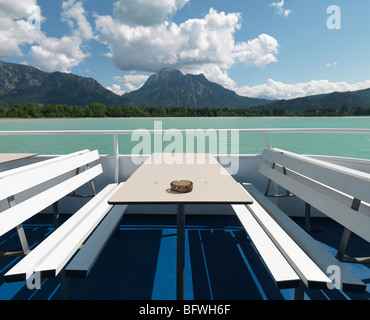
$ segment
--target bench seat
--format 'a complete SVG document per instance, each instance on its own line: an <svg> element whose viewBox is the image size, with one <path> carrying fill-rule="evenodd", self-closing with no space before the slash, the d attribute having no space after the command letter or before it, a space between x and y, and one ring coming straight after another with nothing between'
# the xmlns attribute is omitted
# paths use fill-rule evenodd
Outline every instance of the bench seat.
<svg viewBox="0 0 370 320"><path fill-rule="evenodd" d="M112 205L108 205L108 200L114 193L117 189L117 184L111 184L106 187L57 229L9 271L4 276L6 281L10 282L26 280L33 274L40 274L41 277L56 277L75 253L79 249L86 239L108 213L112 209Z"/></svg>
<svg viewBox="0 0 370 320"><path fill-rule="evenodd" d="M303 229L298 225L272 202L264 196L264 194L251 184L244 183L243 185L246 189L260 205L291 238L324 273L325 273L334 266L339 267L341 279L339 289L346 291L363 293L367 285L356 276L342 263L333 256Z"/></svg>
<svg viewBox="0 0 370 320"><path fill-rule="evenodd" d="M65 270L66 277L71 278L86 278L89 274L102 251L123 217L127 206L120 205L113 207L104 219L89 237L82 247L76 254L66 267Z"/></svg>
<svg viewBox="0 0 370 320"><path fill-rule="evenodd" d="M338 249L337 258L341 261L360 263L370 262L370 257L365 257L357 258L344 256L349 239L352 232L361 237L368 242L370 242L370 174L335 164L279 149L264 150L263 158L269 162L272 166L263 163L260 167L260 172L268 178L292 193L305 202L308 209L312 206L328 217L341 224L344 228L342 239ZM306 225L309 226L310 210L306 210Z"/></svg>

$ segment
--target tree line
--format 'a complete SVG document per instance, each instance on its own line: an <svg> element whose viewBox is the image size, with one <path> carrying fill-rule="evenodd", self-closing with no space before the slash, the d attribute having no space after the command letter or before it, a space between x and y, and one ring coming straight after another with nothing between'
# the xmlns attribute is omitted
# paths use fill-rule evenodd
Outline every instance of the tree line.
<svg viewBox="0 0 370 320"><path fill-rule="evenodd" d="M281 116L303 116L308 117L331 116L370 116L370 108L365 108L357 107L353 108L344 106L338 109L328 108L298 110L290 111L278 108L253 108L243 109L221 108L201 108L179 107L143 107L131 106L119 107L114 105L108 106L96 103L84 106L72 106L64 104L49 104L40 106L32 102L21 105L14 105L7 108L0 105L0 118L82 118L127 117L127 118L134 117L258 117Z"/></svg>

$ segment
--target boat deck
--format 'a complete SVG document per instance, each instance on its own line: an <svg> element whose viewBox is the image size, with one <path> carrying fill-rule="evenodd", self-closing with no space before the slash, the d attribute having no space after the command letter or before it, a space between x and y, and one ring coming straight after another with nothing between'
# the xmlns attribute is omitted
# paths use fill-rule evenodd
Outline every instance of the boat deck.
<svg viewBox="0 0 370 320"><path fill-rule="evenodd" d="M176 215L141 215L131 214L125 216L121 222L120 227L113 235L87 279L70 279L71 300L176 300ZM294 300L294 289L278 290L270 277L235 215L188 215L186 219L185 286L185 300ZM25 282L5 284L3 275L21 258L0 258L0 300L61 300L61 292L59 279L43 279L41 290L29 290ZM365 294L345 293L339 290L306 290L305 300L370 300L370 265L354 264L346 264L354 273L368 285ZM329 219L323 218L313 218L311 235L316 239L335 256L341 237L343 227ZM34 247L53 231L53 217L48 215L39 215L24 224L30 247ZM353 234L347 250L348 254L358 256L370 256L370 244ZM0 237L0 251L9 250L19 250L19 241L15 231ZM303 218L296 218L296 222L303 226Z"/></svg>

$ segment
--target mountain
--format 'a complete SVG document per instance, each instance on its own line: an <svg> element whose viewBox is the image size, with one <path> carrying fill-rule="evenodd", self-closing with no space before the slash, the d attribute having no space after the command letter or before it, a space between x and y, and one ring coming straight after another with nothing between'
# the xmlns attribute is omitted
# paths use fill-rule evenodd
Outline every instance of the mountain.
<svg viewBox="0 0 370 320"><path fill-rule="evenodd" d="M0 61L0 104L6 107L16 104L22 105L29 102L40 104L88 105L94 103L100 103L106 105L160 107L176 107L243 108L284 109L290 111L313 109L340 109L344 106L351 108L370 108L370 89L347 92L335 92L327 94L316 95L288 100L273 101L268 97L250 98L237 95L236 93L206 79L203 74L198 75L184 74L177 70L165 69L149 77L145 84L138 90L119 96L101 86L96 80L79 76L69 73L56 72L52 73L43 72L34 67Z"/></svg>
<svg viewBox="0 0 370 320"><path fill-rule="evenodd" d="M0 103L4 106L8 106L16 104L24 104L28 102L33 102L41 104L54 104L85 105L93 103L99 103L107 105L115 104L123 106L128 103L125 99L104 88L94 79L82 77L73 74L60 72L48 73L41 71L34 67L0 61Z"/></svg>
<svg viewBox="0 0 370 320"><path fill-rule="evenodd" d="M243 97L230 90L226 89L215 83L208 81L203 74L198 75L184 74L177 70L166 69L162 69L159 73L152 75L140 89L129 93L124 94L124 98L134 101L136 105L150 107L196 107L245 108L256 107L264 104L271 103L272 100Z"/></svg>
<svg viewBox="0 0 370 320"><path fill-rule="evenodd" d="M269 108L284 109L288 111L305 110L310 109L314 110L323 109L334 109L338 110L345 106L352 108L370 108L370 89L363 89L365 90L342 92L335 92L327 94L314 95L305 97L297 98L289 100L282 100L272 103L261 106L261 108Z"/></svg>

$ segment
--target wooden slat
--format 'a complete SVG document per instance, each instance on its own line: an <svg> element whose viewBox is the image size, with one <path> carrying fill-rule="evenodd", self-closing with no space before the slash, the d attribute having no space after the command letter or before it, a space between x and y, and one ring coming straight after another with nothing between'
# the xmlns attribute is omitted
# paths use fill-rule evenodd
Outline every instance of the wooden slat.
<svg viewBox="0 0 370 320"><path fill-rule="evenodd" d="M252 241L269 270L279 289L290 288L294 288L298 287L300 283L300 279L296 273L292 268L272 241L250 212L245 205L232 205L232 207ZM253 206L257 205L254 202Z"/></svg>
<svg viewBox="0 0 370 320"><path fill-rule="evenodd" d="M19 225L33 216L76 189L95 178L97 176L102 173L102 168L100 164L96 166L54 186L20 203L14 207L8 209L0 213L0 235L2 235Z"/></svg>
<svg viewBox="0 0 370 320"><path fill-rule="evenodd" d="M19 193L45 182L92 162L99 159L99 155L97 151L80 154L61 160L49 162L45 161L42 166L38 166L25 171L19 172L0 179L0 200L8 198L8 197Z"/></svg>
<svg viewBox="0 0 370 320"><path fill-rule="evenodd" d="M288 216L282 211L260 192L257 188L250 184L242 184L258 202L274 219L284 230L306 253L324 272L331 266L339 266L341 273L342 289L346 291L364 292L366 285L323 247Z"/></svg>
<svg viewBox="0 0 370 320"><path fill-rule="evenodd" d="M296 174L287 169L286 171L286 175L279 172L271 168L264 164L260 165L260 172L264 175L291 192L323 213L336 221L361 237L370 242L370 217L352 209L342 203L320 191L319 189L311 187L302 182L304 179L303 175L299 177L301 181L299 181L291 177ZM311 181L307 181L307 183L314 183Z"/></svg>
<svg viewBox="0 0 370 320"><path fill-rule="evenodd" d="M109 211L113 207L106 202L108 198L116 190L117 184L111 184L106 187L96 196L92 199L49 236L30 253L9 271L4 275L7 282L24 280L34 272L40 272L45 276L56 276L85 240Z"/></svg>
<svg viewBox="0 0 370 320"><path fill-rule="evenodd" d="M329 278L322 271L296 243L276 222L265 210L258 202L255 202L248 206L254 217L262 227L264 231L270 237L272 241L277 247L293 268L307 287L320 288L328 288L328 285L332 283Z"/></svg>
<svg viewBox="0 0 370 320"><path fill-rule="evenodd" d="M370 188L370 174L338 165L300 155L280 149L274 149L271 151L266 149L263 153L263 158L283 166L324 184L353 196L363 201L370 203L370 194L368 191Z"/></svg>

